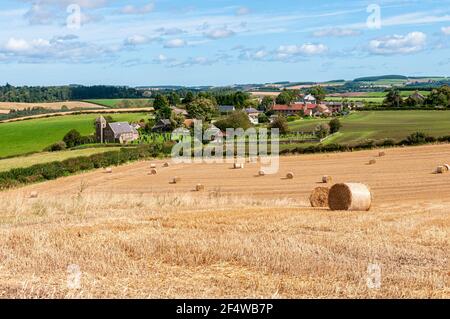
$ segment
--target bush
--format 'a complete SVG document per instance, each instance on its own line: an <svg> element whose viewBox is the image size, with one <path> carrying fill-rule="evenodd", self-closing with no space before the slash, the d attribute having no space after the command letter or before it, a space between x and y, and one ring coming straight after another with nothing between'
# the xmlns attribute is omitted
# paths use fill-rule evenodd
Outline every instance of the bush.
<svg viewBox="0 0 450 319"><path fill-rule="evenodd" d="M333 134L339 131L342 126L342 125L339 119L335 118L336 119L332 119L329 123L330 130L330 134Z"/></svg>
<svg viewBox="0 0 450 319"><path fill-rule="evenodd" d="M61 142L57 142L44 149L44 151L52 152L65 150L67 147L65 142L63 141L59 141Z"/></svg>
<svg viewBox="0 0 450 319"><path fill-rule="evenodd" d="M67 133L64 137L63 140L66 144L67 147L69 148L83 144L82 143L82 139L81 135L77 130L73 129Z"/></svg>

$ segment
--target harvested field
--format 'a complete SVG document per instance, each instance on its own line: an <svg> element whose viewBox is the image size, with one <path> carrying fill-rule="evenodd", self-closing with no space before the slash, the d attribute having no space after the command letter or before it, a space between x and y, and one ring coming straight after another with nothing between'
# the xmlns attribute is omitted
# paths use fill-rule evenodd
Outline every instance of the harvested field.
<svg viewBox="0 0 450 319"><path fill-rule="evenodd" d="M172 164L157 175L147 175L149 161L114 168L114 174L105 174L101 170L2 193L0 205L0 297L273 297L278 298L355 297L449 298L448 277L449 239L450 221L449 217L450 197L445 190L450 188L450 176L432 174L436 166L450 160L450 145L389 149L389 155L369 169L364 163L374 151L282 157L278 174L254 179L254 174L260 169L258 164L247 164L244 169L234 170L227 164ZM369 212L333 212L328 209L309 207L309 193L316 187L325 167L333 174L334 182L359 182L369 185L374 196L373 206ZM382 270L380 289L369 289L367 283L369 264L377 264ZM79 289L68 289L67 284L67 266L77 264L81 272L81 283ZM205 192L194 192L193 185L205 185ZM174 175L182 178L179 184L168 183ZM296 179L285 180L286 172L294 172ZM31 191L38 192L39 198L29 199Z"/></svg>
<svg viewBox="0 0 450 319"><path fill-rule="evenodd" d="M6 102L0 102L0 110L8 110L12 109L21 110L28 108L38 107L42 107L47 109L60 110L62 106L66 106L70 109L77 108L104 108L96 104L80 101L67 101L65 102L60 102L38 103L28 103Z"/></svg>

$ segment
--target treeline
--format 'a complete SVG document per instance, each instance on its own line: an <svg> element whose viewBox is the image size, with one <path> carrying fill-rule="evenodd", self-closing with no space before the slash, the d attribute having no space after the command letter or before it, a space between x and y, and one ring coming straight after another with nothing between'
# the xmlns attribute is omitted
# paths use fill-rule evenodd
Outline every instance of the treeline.
<svg viewBox="0 0 450 319"><path fill-rule="evenodd" d="M32 87L28 86L16 87L8 84L4 86L0 86L0 102L32 103L53 102L72 100L97 99L124 98L138 98L142 97L142 93L134 88L114 86L65 86L43 87Z"/></svg>
<svg viewBox="0 0 450 319"><path fill-rule="evenodd" d="M431 90L430 94L426 97L417 92L413 94L406 98L403 98L400 93L397 89L393 89L389 90L387 95L383 102L383 106L389 108L412 107L433 107L450 108L450 86L444 85L436 89Z"/></svg>
<svg viewBox="0 0 450 319"><path fill-rule="evenodd" d="M172 143L146 145L133 148L122 148L118 151L113 151L87 156L72 158L66 160L34 165L30 167L12 169L8 171L0 173L0 190L3 190L23 185L50 180L80 172L117 165L146 158L155 157L170 154Z"/></svg>

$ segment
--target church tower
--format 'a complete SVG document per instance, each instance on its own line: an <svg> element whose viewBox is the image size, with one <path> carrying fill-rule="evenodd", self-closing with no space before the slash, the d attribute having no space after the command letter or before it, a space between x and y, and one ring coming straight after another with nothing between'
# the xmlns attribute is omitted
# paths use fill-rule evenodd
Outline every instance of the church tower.
<svg viewBox="0 0 450 319"><path fill-rule="evenodd" d="M96 119L96 136L97 142L102 143L104 142L104 130L106 127L107 123L104 117L102 116L100 116L100 117Z"/></svg>

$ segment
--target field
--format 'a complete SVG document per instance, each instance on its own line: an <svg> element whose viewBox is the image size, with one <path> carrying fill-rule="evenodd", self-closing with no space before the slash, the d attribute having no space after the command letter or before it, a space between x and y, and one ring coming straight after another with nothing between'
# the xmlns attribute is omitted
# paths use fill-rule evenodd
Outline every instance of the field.
<svg viewBox="0 0 450 319"><path fill-rule="evenodd" d="M371 102L381 104L386 96L388 92L352 92L350 93L334 94L330 95L325 98L326 101L337 101L339 102L345 100L356 102ZM403 91L399 90L400 94L404 99L408 97L415 92L413 91ZM424 96L429 95L431 91L420 91L418 92Z"/></svg>
<svg viewBox="0 0 450 319"><path fill-rule="evenodd" d="M97 108L101 108L101 106L87 102L79 101L67 101L63 102L39 103L27 103L5 102L0 102L0 110L9 110L13 109L20 110L28 108L38 107L42 107L47 109L60 110L62 106L66 106L70 109L77 108L86 109Z"/></svg>
<svg viewBox="0 0 450 319"><path fill-rule="evenodd" d="M62 139L66 133L72 129L76 129L83 135L88 135L95 132L94 122L98 115L92 114L86 114L84 115L77 115L63 116L7 123L0 123L0 157L12 156L41 151L46 147ZM138 121L143 118L148 118L148 114L144 113L120 113L111 115L115 121Z"/></svg>
<svg viewBox="0 0 450 319"><path fill-rule="evenodd" d="M71 158L82 156L88 156L109 151L113 151L119 149L118 147L104 147L100 148L94 148L75 150L56 152L40 153L34 154L27 156L4 159L0 160L0 172L9 170L15 168L28 167L33 165L38 164L46 163L54 161L61 161L66 159Z"/></svg>
<svg viewBox="0 0 450 319"><path fill-rule="evenodd" d="M150 99L92 99L90 100L86 100L85 102L94 104L99 105L110 108L136 107L148 107L152 104L148 102L152 100Z"/></svg>
<svg viewBox="0 0 450 319"><path fill-rule="evenodd" d="M421 131L433 136L441 136L450 134L450 111L364 111L353 113L348 116L340 119L343 126L340 132L335 136L327 140L327 143L333 142L340 143L351 143L369 139L378 139L391 138L398 141L417 131ZM317 124L329 122L329 119L306 119L288 123L292 131L312 131Z"/></svg>
<svg viewBox="0 0 450 319"><path fill-rule="evenodd" d="M157 297L170 298L197 297L334 298L449 298L448 271L450 221L448 213L450 199L445 192L450 186L450 176L431 174L437 165L450 161L450 145L387 149L386 156L378 159L376 165L367 166L368 160L374 157L377 151L282 157L278 174L256 178L260 165L247 163L243 170L231 170L231 164L173 164L163 169L161 161L152 161L158 165L158 175L149 175L149 161L114 168L112 175L97 171L5 192L0 203L0 258L2 265L0 276L0 297L49 297L54 298L77 297ZM324 174L332 174L336 182L357 181L369 184L375 201L370 212L333 212L309 207L308 196ZM381 268L381 287L373 290L368 285L370 264ZM192 192L197 182L206 186L205 192ZM292 181L282 178L290 170L296 175ZM177 185L168 183L174 175L182 178ZM29 199L31 190L40 194L36 199Z"/></svg>

